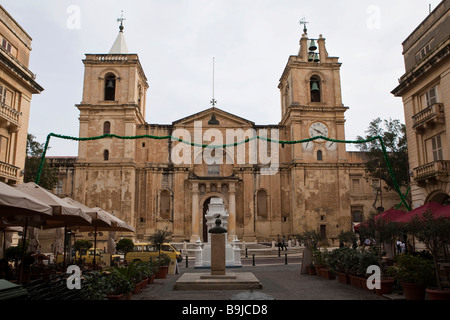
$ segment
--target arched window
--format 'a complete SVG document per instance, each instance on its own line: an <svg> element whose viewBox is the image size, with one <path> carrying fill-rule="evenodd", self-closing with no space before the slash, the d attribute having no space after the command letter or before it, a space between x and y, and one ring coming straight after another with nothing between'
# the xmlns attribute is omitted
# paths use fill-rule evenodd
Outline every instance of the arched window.
<svg viewBox="0 0 450 320"><path fill-rule="evenodd" d="M268 218L268 213L267 196L267 192L264 190L259 190L257 194L257 217L260 219L264 220Z"/></svg>
<svg viewBox="0 0 450 320"><path fill-rule="evenodd" d="M109 135L111 132L111 123L108 121L107 120L104 124L103 130L103 134L105 135Z"/></svg>
<svg viewBox="0 0 450 320"><path fill-rule="evenodd" d="M161 219L168 220L171 218L170 209L170 195L169 191L165 190L162 190L160 194L160 215Z"/></svg>
<svg viewBox="0 0 450 320"><path fill-rule="evenodd" d="M114 74L110 73L108 73L105 78L105 100L108 101L113 101L115 100L116 88L116 77Z"/></svg>
<svg viewBox="0 0 450 320"><path fill-rule="evenodd" d="M104 161L109 161L109 150L104 150L104 155L103 153L104 158Z"/></svg>
<svg viewBox="0 0 450 320"><path fill-rule="evenodd" d="M310 79L310 86L311 98L311 102L321 102L321 81L319 77L317 76L312 76Z"/></svg>
<svg viewBox="0 0 450 320"><path fill-rule="evenodd" d="M318 161L322 161L323 159L322 152L323 151L319 150L317 152L317 159Z"/></svg>

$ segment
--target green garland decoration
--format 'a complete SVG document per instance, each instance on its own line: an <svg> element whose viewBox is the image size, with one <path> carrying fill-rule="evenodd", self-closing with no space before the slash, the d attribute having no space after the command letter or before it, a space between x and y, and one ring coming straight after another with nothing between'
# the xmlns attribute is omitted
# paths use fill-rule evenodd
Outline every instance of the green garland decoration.
<svg viewBox="0 0 450 320"><path fill-rule="evenodd" d="M380 136L376 136L365 140L340 140L332 139L327 137L319 136L312 138L302 140L286 141L272 139L265 137L255 136L246 139L240 142L236 142L231 144L215 145L199 144L186 141L182 139L171 136L137 135L139 136L120 136L113 134L108 134L96 137L80 138L50 133L47 138L35 182L37 185L39 183L45 160L46 154L51 138L52 137L68 140L79 141L90 141L110 138L114 138L124 140L129 140L144 139L144 138L156 140L166 140L171 139L194 147L211 148L217 149L237 146L251 141L257 139L277 143L283 145L290 145L314 141L319 139L337 143L355 144L371 142L375 140L379 140L385 161L387 165L388 171L392 178L395 190L399 194L401 201L397 208L402 204L406 207L409 212L411 209L406 201L405 197L409 193L409 188L405 196L403 195L401 191L391 166L384 142Z"/></svg>

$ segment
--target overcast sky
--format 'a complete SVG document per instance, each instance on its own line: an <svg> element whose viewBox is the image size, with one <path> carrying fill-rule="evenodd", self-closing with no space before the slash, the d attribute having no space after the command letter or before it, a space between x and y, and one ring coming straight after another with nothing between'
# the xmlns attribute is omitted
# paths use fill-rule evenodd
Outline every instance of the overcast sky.
<svg viewBox="0 0 450 320"><path fill-rule="evenodd" d="M402 43L429 13L429 4L434 10L440 0L390 0L374 1L352 0L341 1L259 0L154 0L150 1L82 0L2 0L2 5L33 39L29 69L37 75L37 82L46 90L32 99L29 132L43 143L50 132L79 137L79 112L75 105L81 102L84 71L83 61L85 53L108 53L118 33L117 19L124 10L125 37L129 51L138 54L150 87L147 93L146 118L147 123L169 124L176 120L211 107L209 103L212 97L212 62L215 58L215 97L218 102L217 107L259 124L278 124L281 119L279 81L289 56L297 54L302 30L299 22L304 16L308 22L308 36L314 39L323 34L329 55L337 57L342 64L341 79L343 103L350 108L346 113L346 138L350 140L364 134L370 121L378 117L404 120L402 101L391 94L404 70ZM79 144L52 138L48 156L76 156Z"/></svg>

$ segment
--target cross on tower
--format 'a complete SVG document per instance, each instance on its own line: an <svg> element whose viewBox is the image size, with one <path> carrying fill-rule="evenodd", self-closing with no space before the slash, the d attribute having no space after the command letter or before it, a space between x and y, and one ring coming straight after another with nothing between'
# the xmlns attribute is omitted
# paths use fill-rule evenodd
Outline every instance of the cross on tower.
<svg viewBox="0 0 450 320"><path fill-rule="evenodd" d="M302 18L299 23L304 26L303 32L305 33L303 34L307 34L307 31L306 24L310 23L306 21L305 18Z"/></svg>
<svg viewBox="0 0 450 320"><path fill-rule="evenodd" d="M123 9L121 12L121 17L119 18L117 18L117 22L120 22L120 26L119 28L121 32L122 32L124 28L123 25L123 21L127 19L123 17Z"/></svg>

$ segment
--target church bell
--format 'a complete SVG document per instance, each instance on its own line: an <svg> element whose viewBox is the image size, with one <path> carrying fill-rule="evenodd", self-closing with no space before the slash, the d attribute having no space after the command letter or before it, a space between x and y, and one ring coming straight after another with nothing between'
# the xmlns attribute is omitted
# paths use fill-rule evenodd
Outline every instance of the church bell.
<svg viewBox="0 0 450 320"><path fill-rule="evenodd" d="M108 80L106 88L114 88L114 84L113 80Z"/></svg>
<svg viewBox="0 0 450 320"><path fill-rule="evenodd" d="M309 49L310 51L314 51L317 50L317 47L314 40L311 40Z"/></svg>
<svg viewBox="0 0 450 320"><path fill-rule="evenodd" d="M313 82L312 84L311 91L320 91L319 87L317 83L318 82Z"/></svg>

